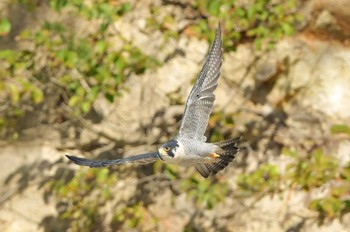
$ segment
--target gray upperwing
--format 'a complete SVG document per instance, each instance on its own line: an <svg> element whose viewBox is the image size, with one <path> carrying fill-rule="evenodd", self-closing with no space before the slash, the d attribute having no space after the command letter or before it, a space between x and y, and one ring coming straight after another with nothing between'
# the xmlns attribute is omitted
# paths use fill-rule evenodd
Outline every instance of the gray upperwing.
<svg viewBox="0 0 350 232"><path fill-rule="evenodd" d="M96 167L105 167L111 165L117 164L132 163L145 164L153 162L159 159L159 156L157 152L152 152L154 153L147 153L129 157L124 158L120 159L108 160L94 160L72 156L66 155L66 157L75 163L75 164L83 166Z"/></svg>
<svg viewBox="0 0 350 232"><path fill-rule="evenodd" d="M179 137L193 138L204 142L206 139L204 135L215 98L213 91L216 89L222 63L222 50L221 27L219 22L214 41L208 56L200 73L196 80L187 100L186 105L179 132Z"/></svg>

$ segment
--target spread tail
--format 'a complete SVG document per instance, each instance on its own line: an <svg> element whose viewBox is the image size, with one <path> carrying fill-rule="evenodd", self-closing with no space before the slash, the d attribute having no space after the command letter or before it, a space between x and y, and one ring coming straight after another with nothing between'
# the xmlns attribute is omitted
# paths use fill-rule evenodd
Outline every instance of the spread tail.
<svg viewBox="0 0 350 232"><path fill-rule="evenodd" d="M220 156L216 162L214 163L210 163L200 164L196 166L197 171L204 177L206 178L210 176L210 175L214 175L225 168L226 167L235 159L237 153L238 153L239 149L237 145L240 139L240 137L238 138L221 141L216 143L213 143L221 148L221 150L217 152Z"/></svg>

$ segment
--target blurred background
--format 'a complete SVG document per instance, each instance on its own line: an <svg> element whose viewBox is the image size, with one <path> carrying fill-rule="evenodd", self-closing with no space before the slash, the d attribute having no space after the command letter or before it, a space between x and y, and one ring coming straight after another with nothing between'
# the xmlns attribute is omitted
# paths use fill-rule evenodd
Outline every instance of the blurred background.
<svg viewBox="0 0 350 232"><path fill-rule="evenodd" d="M142 1L110 0L1 0L0 8L0 231L233 231L237 232L256 231L350 231L350 0L192 0L146 0ZM219 20L223 29L224 59L219 85L215 93L217 97L206 135L213 142L242 135L241 150L235 161L215 177L204 179L194 169L156 163L143 166L127 165L98 169L75 166L65 158L64 154L103 159L119 158L154 150L177 133L187 96L207 54Z"/></svg>

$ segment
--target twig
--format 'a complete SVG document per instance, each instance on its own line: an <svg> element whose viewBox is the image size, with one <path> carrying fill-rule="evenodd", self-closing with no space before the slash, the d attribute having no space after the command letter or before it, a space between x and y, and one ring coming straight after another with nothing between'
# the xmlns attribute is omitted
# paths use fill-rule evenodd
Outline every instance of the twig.
<svg viewBox="0 0 350 232"><path fill-rule="evenodd" d="M166 177L166 175L164 174L152 174L154 175L150 175L142 178L137 181L137 183L138 185L149 181L154 181L156 179Z"/></svg>
<svg viewBox="0 0 350 232"><path fill-rule="evenodd" d="M83 118L82 117L78 117L74 119L79 123L82 128L85 128L94 133L98 135L99 136L106 138L111 141L115 142L117 144L123 144L123 142L124 141L115 139L112 135L110 135L107 133L103 131L97 130L99 129L94 128L92 124ZM72 109L70 109L67 105L63 105L63 108L66 112L71 113L72 113Z"/></svg>
<svg viewBox="0 0 350 232"><path fill-rule="evenodd" d="M10 106L8 105L10 104L6 103L2 106L0 106L0 112L4 111Z"/></svg>
<svg viewBox="0 0 350 232"><path fill-rule="evenodd" d="M17 185L15 188L7 192L3 195L0 198L0 205L1 205L9 199L15 194L17 193L21 186L22 185Z"/></svg>

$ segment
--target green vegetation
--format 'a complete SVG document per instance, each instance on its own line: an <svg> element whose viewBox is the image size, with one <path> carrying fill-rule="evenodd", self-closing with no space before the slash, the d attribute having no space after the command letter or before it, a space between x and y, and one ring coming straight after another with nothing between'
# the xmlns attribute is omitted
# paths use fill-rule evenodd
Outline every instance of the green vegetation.
<svg viewBox="0 0 350 232"><path fill-rule="evenodd" d="M214 39L213 30L219 20L222 24L225 35L223 41L225 51L235 50L236 46L241 43L253 42L257 49L264 49L273 47L274 43L283 37L292 35L295 31L295 26L302 21L302 16L297 12L299 0L292 0L282 1L262 0L248 1L245 3L235 0L219 0L215 1L205 0L196 0L188 2L187 8L191 9L192 15L196 15L197 22L188 26L185 30L188 34L195 35L204 38L210 38L210 42ZM159 7L154 7L152 12L154 15L148 19L148 25L154 29L162 30L167 39L168 37L178 38L178 32L174 30L176 23L176 19L168 14L161 17L154 16L160 14L162 9Z"/></svg>
<svg viewBox="0 0 350 232"><path fill-rule="evenodd" d="M61 208L59 216L61 220L66 222L73 231L92 231L102 226L105 215L106 214L100 210L107 202L113 199L114 195L111 190L111 187L116 184L117 179L115 175L111 175L108 169L90 169L87 171L80 171L76 173L72 179L66 182L65 180L56 180L48 182L46 186L48 192L53 192L56 198L58 198L61 203Z"/></svg>
<svg viewBox="0 0 350 232"><path fill-rule="evenodd" d="M114 215L112 220L112 224L117 225L124 224L128 228L135 228L140 227L141 224L150 224L150 222L149 221L145 221L147 212L147 209L143 206L143 202L141 201L131 205L128 205L117 212ZM154 218L153 225L154 223L155 225L156 221Z"/></svg>
<svg viewBox="0 0 350 232"><path fill-rule="evenodd" d="M70 14L86 23L94 24L93 30L82 30L77 33L79 29L67 22L53 21L43 22L40 28L36 30L29 28L23 30L17 38L18 42L28 44L24 49L0 51L0 90L7 100L5 114L0 116L0 126L1 134L16 134L16 121L34 106L41 107L46 96L56 92L56 104L60 107L64 105L72 109L73 114L67 113L62 117L67 118L89 112L98 96L103 96L112 103L116 97L121 96L123 84L131 74L142 74L146 69L154 67L159 64L156 60L143 54L141 50L133 45L131 41L126 40L120 35L114 37L111 33L115 20L132 9L131 5L127 3L118 3L114 5L107 1L93 1L89 5L84 1L53 1L49 3L52 10L59 12L65 10ZM8 32L10 26L8 22L3 20L0 24L0 30L4 33Z"/></svg>
<svg viewBox="0 0 350 232"><path fill-rule="evenodd" d="M350 212L350 203L349 199L350 193L350 162L347 166L341 167L338 161L333 157L324 153L321 149L317 149L305 156L293 150L287 149L283 149L281 154L289 156L291 160L286 167L284 172L275 165L265 164L251 173L240 175L237 182L240 191L237 196L244 197L249 197L253 196L260 197L269 194L277 194L286 191L304 190L309 192L318 191L320 187L329 186L329 190L324 197L311 199L309 203L309 208L318 212L319 223L323 223L325 219L332 220L330 219L339 218L346 213Z"/></svg>
<svg viewBox="0 0 350 232"><path fill-rule="evenodd" d="M123 84L131 74L141 74L150 68L156 67L160 63L153 58L146 55L130 41L125 40L120 33L116 33L113 23L135 8L130 2L117 2L105 0L94 0L90 2L79 0L72 1L50 0L49 6L53 16L51 20L42 23L41 27L34 29L25 27L15 40L21 44L27 44L23 48L0 51L0 91L5 97L6 101L3 112L0 116L0 135L16 138L19 130L16 126L16 121L35 108L40 108L47 104L45 100L49 94L56 93L56 97L51 105L57 105L56 111L51 116L60 122L89 112L98 96L102 96L110 102L122 94ZM175 16L161 14L161 8L154 6L151 10L151 15L148 19L148 28L152 30L161 30L166 42L168 38L178 38L180 33L192 34L201 37L213 39L213 28L220 20L224 30L224 46L226 51L234 50L238 43L253 42L259 48L269 46L282 37L294 33L294 26L300 21L300 17L297 13L298 0L281 1L257 0L243 5L234 0L228 1L218 1L196 0L188 3L191 10L198 18L183 31L174 30L177 21ZM88 30L83 30L74 23L62 20L57 16L62 13L67 14L84 24L94 25ZM11 29L11 22L5 18L0 18L0 36L7 36ZM12 4L20 4L30 11L36 11L36 4L31 1L14 0Z"/></svg>
<svg viewBox="0 0 350 232"><path fill-rule="evenodd" d="M52 13L52 19L41 23L38 28L24 28L16 37L16 48L6 49L0 51L0 136L10 138L18 138L18 122L29 112L45 110L45 106L49 105L53 119L45 119L44 123L59 123L79 117L83 117L92 110L96 99L101 97L112 103L117 98L122 96L125 82L130 76L143 74L149 69L156 68L161 62L144 54L142 50L126 39L114 27L114 23L134 9L133 5L126 1L86 0L49 0L49 9ZM271 49L276 41L295 32L295 27L301 20L298 10L300 0L268 0L242 1L232 0L224 1L196 0L187 2L184 6L191 16L184 28L178 28L176 15L162 14L162 6L152 6L146 29L150 32L157 30L162 32L164 43L183 34L213 41L214 35L213 31L220 20L224 33L224 51L233 51L240 43L253 43L256 49ZM312 192L326 186L330 186L328 191L321 197L309 199L308 208L318 213L318 222L340 218L345 214L350 212L350 164L343 166L333 157L320 148L314 149L308 154L285 147L281 153L291 159L284 168L269 164L264 164L250 173L240 175L237 180L238 191L234 193L236 197L250 197L258 199L267 195L280 194L286 191L299 191ZM46 190L56 198L60 205L59 218L74 231L94 231L103 228L108 212L103 211L106 205L110 205L114 209L110 224L111 229L128 228L139 228L146 224L158 225L157 219L148 212L146 201L131 197L126 203L116 198L112 188L118 183L118 177L108 169L84 169L77 171L69 178L58 178L47 183ZM154 180L154 185L166 183L165 188L176 193L185 193L198 210L212 210L232 194L226 179L218 177L204 179L191 170L191 174L179 172L177 167L156 162L152 175L163 174L161 178ZM218 141L230 136L235 127L233 117L217 111L209 118L209 141ZM0 37L5 37L9 35L13 26L8 18L0 14ZM332 133L350 137L350 128L346 125L334 125L331 129ZM35 1L21 0L14 0L10 3L23 5L30 11L36 11ZM72 20L62 20L59 15L70 15ZM80 29L79 25L92 25L88 30ZM173 103L178 103L179 99L173 99Z"/></svg>
<svg viewBox="0 0 350 232"><path fill-rule="evenodd" d="M193 199L197 203L197 207L207 209L212 209L220 202L224 201L228 193L228 187L226 181L218 179L213 178L209 179L205 179L196 174L186 178L180 181L181 190L187 194L189 198Z"/></svg>
<svg viewBox="0 0 350 232"><path fill-rule="evenodd" d="M281 189L279 189L281 176L280 172L277 166L268 164L265 164L260 167L251 173L247 174L243 174L239 176L237 181L240 191L237 195L241 197L248 197L253 196L256 194L260 196L264 196L262 195L277 193L281 191Z"/></svg>
<svg viewBox="0 0 350 232"><path fill-rule="evenodd" d="M11 28L11 24L8 19L3 18L2 20L0 17L0 36L4 36L8 34L10 32Z"/></svg>
<svg viewBox="0 0 350 232"><path fill-rule="evenodd" d="M180 173L177 166L164 164L160 162L156 162L154 165L154 173L164 173L167 178L171 183L172 188L177 188L179 192L185 192L188 198L192 200L198 208L205 210L206 209L213 209L220 202L224 201L226 196L230 192L228 186L225 180L214 178L205 179L197 173L192 171L192 174L180 175Z"/></svg>
<svg viewBox="0 0 350 232"><path fill-rule="evenodd" d="M143 200L144 196L139 199L133 195L128 195L126 199L122 199L114 187L120 180L115 172L113 172L108 169L88 169L82 168L70 178L62 177L46 182L45 187L47 193L52 196L60 203L59 210L59 218L63 223L74 231L92 231L103 228L108 227L118 230L122 228L126 228L130 229L156 226L160 221L150 213ZM183 177L176 166L163 164L157 161L154 165L154 170L160 174L160 172L166 174L164 178L152 180L149 184L152 186L162 185L164 183L169 183L167 188L172 189L176 192L186 193L188 198L195 204L199 211L211 209L214 209L218 203L224 201L229 192L228 186L225 179L205 179L193 172ZM106 224L106 218L112 213L106 210L106 204L108 209L113 209L110 225Z"/></svg>
<svg viewBox="0 0 350 232"><path fill-rule="evenodd" d="M331 129L331 132L334 134L344 134L350 137L350 127L346 125L340 124L336 124L338 125L333 125Z"/></svg>
<svg viewBox="0 0 350 232"><path fill-rule="evenodd" d="M208 138L210 142L217 142L223 140L225 140L225 137L231 137L231 132L234 131L235 125L232 115L225 114L224 112L213 112L210 117L208 123L209 134Z"/></svg>

